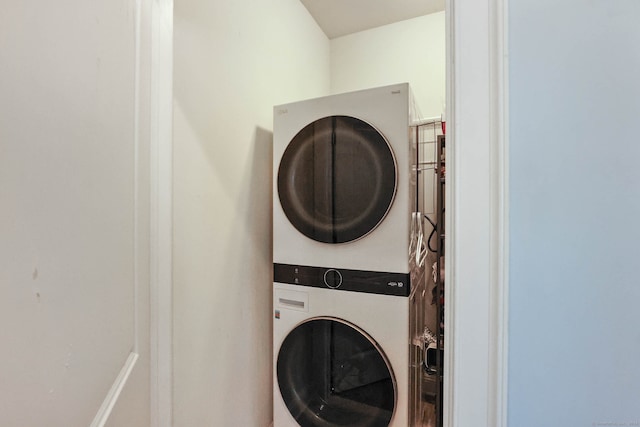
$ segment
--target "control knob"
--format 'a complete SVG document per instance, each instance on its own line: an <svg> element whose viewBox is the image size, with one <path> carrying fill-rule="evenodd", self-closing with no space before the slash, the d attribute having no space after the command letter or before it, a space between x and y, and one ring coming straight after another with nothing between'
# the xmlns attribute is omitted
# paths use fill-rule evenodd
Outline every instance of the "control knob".
<svg viewBox="0 0 640 427"><path fill-rule="evenodd" d="M324 282L326 286L330 288L335 289L339 288L342 284L343 279L341 273L334 269L327 269L324 274Z"/></svg>

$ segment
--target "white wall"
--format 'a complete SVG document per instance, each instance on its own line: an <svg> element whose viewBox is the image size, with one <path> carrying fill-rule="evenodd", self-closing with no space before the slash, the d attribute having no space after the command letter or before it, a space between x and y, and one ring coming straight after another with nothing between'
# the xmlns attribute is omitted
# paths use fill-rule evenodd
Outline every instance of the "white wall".
<svg viewBox="0 0 640 427"><path fill-rule="evenodd" d="M403 82L409 82L423 117L439 117L444 112L445 98L445 20L444 11L408 20L337 38L331 40L331 93L338 93Z"/></svg>
<svg viewBox="0 0 640 427"><path fill-rule="evenodd" d="M135 344L136 285L147 286L144 268L148 245L144 245L147 181L143 176L147 140L135 138L135 4L124 0L89 2L74 0L52 3L27 0L7 4L0 15L0 237L0 426L89 426ZM141 384L136 418L142 426L147 421L148 375L136 372Z"/></svg>
<svg viewBox="0 0 640 427"><path fill-rule="evenodd" d="M637 363L640 350L640 292L637 255L640 238L640 170L638 166L640 125L640 50L640 3L634 0L596 1L510 0L510 201L511 219L509 391L509 426L550 426L634 425L639 422L640 370Z"/></svg>
<svg viewBox="0 0 640 427"><path fill-rule="evenodd" d="M201 0L184 0L175 3L174 64L174 423L176 427L211 426L267 427L272 420L271 397L271 295L272 279L271 226L272 187L271 183L272 105L327 94L329 90L329 42L298 0L205 2Z"/></svg>

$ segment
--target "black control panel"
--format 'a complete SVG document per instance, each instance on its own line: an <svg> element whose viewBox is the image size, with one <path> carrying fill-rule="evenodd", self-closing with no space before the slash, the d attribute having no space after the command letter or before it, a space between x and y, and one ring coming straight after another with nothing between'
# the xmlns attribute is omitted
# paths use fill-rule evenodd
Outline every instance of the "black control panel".
<svg viewBox="0 0 640 427"><path fill-rule="evenodd" d="M274 263L274 282L349 291L399 296L410 296L410 273L397 273L368 271L306 266Z"/></svg>

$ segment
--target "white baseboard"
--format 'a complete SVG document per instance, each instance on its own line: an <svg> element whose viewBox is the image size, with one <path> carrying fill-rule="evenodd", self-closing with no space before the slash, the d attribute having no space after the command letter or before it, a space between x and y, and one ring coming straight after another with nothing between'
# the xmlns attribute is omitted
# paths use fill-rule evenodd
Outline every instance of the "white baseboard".
<svg viewBox="0 0 640 427"><path fill-rule="evenodd" d="M127 359L106 396L102 404L89 427L103 427L106 423L134 367L138 359L139 355L132 352Z"/></svg>

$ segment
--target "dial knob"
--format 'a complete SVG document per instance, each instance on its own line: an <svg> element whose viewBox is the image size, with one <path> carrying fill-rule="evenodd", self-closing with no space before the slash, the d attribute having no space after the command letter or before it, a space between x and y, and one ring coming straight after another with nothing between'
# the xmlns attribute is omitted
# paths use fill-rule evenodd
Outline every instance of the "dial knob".
<svg viewBox="0 0 640 427"><path fill-rule="evenodd" d="M342 276L340 272L334 269L328 269L324 274L324 282L326 286L333 289L337 289L342 283Z"/></svg>

